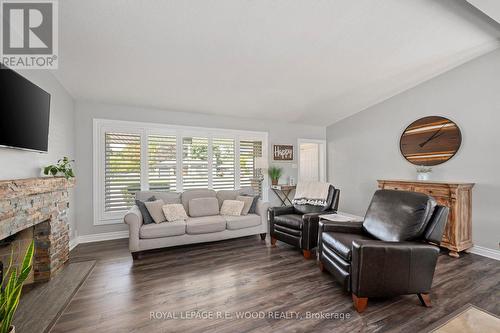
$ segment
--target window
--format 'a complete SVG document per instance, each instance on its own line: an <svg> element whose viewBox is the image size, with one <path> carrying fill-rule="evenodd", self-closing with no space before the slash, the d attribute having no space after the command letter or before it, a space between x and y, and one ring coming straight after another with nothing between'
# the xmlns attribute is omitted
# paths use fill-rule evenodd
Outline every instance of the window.
<svg viewBox="0 0 500 333"><path fill-rule="evenodd" d="M231 189L235 188L235 158L234 139L230 139L214 138L212 142L212 154L213 158L212 167L212 188L216 190L225 189Z"/></svg>
<svg viewBox="0 0 500 333"><path fill-rule="evenodd" d="M262 193L262 183L256 179L255 158L259 156L266 156L267 134L260 132L237 131L151 124L95 119L94 124L94 224L106 224L121 223L125 213L134 203L135 193L140 190L165 191L181 191L194 188L231 189L251 186L267 200L267 193Z"/></svg>
<svg viewBox="0 0 500 333"><path fill-rule="evenodd" d="M182 142L183 155L182 158L182 179L183 189L203 188L207 188L209 183L208 174L208 138L196 137L183 137Z"/></svg>
<svg viewBox="0 0 500 333"><path fill-rule="evenodd" d="M149 189L155 191L176 191L177 159L177 149L176 136L168 136L150 135L148 138L148 179Z"/></svg>
<svg viewBox="0 0 500 333"><path fill-rule="evenodd" d="M249 186L253 187L260 195L262 193L262 189L260 185L260 182L256 181L255 158L262 156L262 141L240 141L240 183L240 187Z"/></svg>
<svg viewBox="0 0 500 333"><path fill-rule="evenodd" d="M141 154L140 147L141 139L139 135L120 133L106 133L105 138L105 212L120 211L128 208L133 204L135 192L140 190L141 174Z"/></svg>

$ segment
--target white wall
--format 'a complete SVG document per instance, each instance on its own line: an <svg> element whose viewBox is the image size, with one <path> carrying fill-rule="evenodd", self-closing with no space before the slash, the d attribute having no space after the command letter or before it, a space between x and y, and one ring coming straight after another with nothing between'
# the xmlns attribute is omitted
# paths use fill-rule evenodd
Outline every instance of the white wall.
<svg viewBox="0 0 500 333"><path fill-rule="evenodd" d="M473 193L473 244L498 250L500 238L500 215L498 210L500 201L500 144L498 124L500 123L500 50L496 50L355 115L327 127L329 180L341 188L340 209L361 215L365 212L373 193L377 188L377 179L392 178L415 179L416 173L415 168L402 157L399 150L399 138L404 129L413 121L423 116L440 115L447 117L456 122L462 131L463 139L462 146L456 156L444 164L434 167L432 174L433 180L468 181L476 183Z"/></svg>
<svg viewBox="0 0 500 333"><path fill-rule="evenodd" d="M79 235L86 235L109 232L128 230L125 224L98 226L93 226L92 187L92 119L97 118L170 124L175 125L193 126L242 130L265 131L269 132L269 145L268 150L271 154L271 144L293 144L297 150L297 138L325 139L325 127L292 124L233 117L207 115L195 113L170 111L147 108L113 105L80 101L76 101L75 129L76 137L76 158L78 162L78 186L76 190L77 210L77 223ZM299 162L287 163L274 163L269 155L270 164L281 165L284 169L284 178L280 179L283 183L290 176L297 178L297 168L292 168ZM269 199L277 203L273 193L269 193ZM297 158L297 151L295 151L294 157Z"/></svg>
<svg viewBox="0 0 500 333"><path fill-rule="evenodd" d="M74 158L74 148L75 144L74 135L74 101L70 95L51 73L45 70L26 70L19 73L46 91L51 94L50 126L49 133L48 153L40 153L23 151L14 149L0 148L0 179L4 180L37 177L41 176L41 168L46 165L56 163L58 159L64 156ZM75 217L74 195L70 195L70 201L69 220L71 232L70 238L73 238L76 224Z"/></svg>

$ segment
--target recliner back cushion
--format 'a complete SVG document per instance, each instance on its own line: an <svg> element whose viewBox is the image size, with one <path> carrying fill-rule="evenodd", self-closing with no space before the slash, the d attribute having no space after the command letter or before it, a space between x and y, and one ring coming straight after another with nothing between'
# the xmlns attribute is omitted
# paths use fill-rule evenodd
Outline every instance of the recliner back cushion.
<svg viewBox="0 0 500 333"><path fill-rule="evenodd" d="M216 197L216 193L214 190L206 189L190 189L192 190L187 190L181 194L181 203L183 204L186 211L188 215L190 215L189 208L189 201L192 199L201 198Z"/></svg>
<svg viewBox="0 0 500 333"><path fill-rule="evenodd" d="M327 200L327 204L324 206L317 206L306 204L301 205L297 204L293 204L296 211L303 214L312 213L317 213L329 210L332 204L335 188L332 184L329 188Z"/></svg>
<svg viewBox="0 0 500 333"><path fill-rule="evenodd" d="M422 236L436 206L436 201L430 196L420 193L391 190L377 190L374 195L366 214L363 227L368 233L378 239L385 241L404 241L416 239Z"/></svg>

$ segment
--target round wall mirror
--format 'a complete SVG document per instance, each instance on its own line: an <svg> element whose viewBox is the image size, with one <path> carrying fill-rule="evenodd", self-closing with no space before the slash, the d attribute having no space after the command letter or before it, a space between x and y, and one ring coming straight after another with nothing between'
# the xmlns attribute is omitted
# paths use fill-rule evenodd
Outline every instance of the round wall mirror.
<svg viewBox="0 0 500 333"><path fill-rule="evenodd" d="M432 166L441 164L449 160L456 154L460 147L462 139L461 132L458 126L452 121L446 118L438 116L429 116L415 121L408 126L401 136L400 143L400 149L403 156L412 164L426 166Z"/></svg>

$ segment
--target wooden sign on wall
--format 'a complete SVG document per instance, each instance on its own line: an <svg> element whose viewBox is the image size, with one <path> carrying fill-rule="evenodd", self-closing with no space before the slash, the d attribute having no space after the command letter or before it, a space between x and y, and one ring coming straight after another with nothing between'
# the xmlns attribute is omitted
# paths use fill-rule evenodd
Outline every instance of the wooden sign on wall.
<svg viewBox="0 0 500 333"><path fill-rule="evenodd" d="M294 157L293 154L293 145L273 145L273 160L278 161L293 161Z"/></svg>

